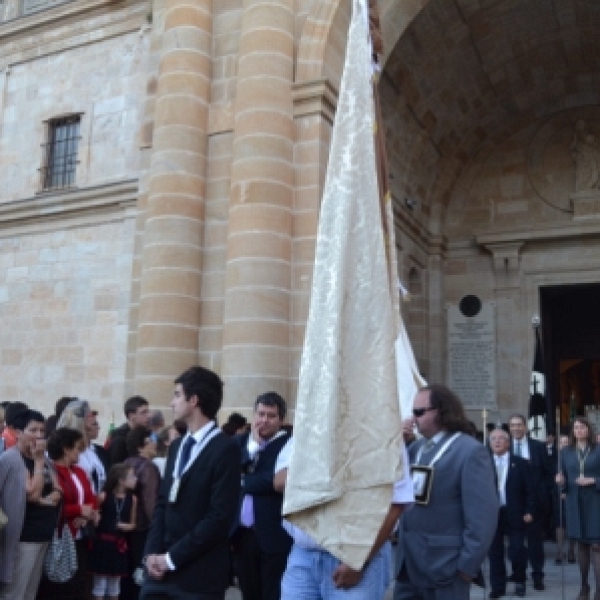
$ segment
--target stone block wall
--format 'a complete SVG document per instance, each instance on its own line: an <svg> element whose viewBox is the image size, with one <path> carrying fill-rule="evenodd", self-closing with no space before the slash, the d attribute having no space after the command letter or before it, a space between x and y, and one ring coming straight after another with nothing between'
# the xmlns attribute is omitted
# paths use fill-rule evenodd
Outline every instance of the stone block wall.
<svg viewBox="0 0 600 600"><path fill-rule="evenodd" d="M0 336L0 399L14 401L22 401L37 407L46 415L52 414L56 400L63 395L85 397L99 413L104 432L113 415L119 422L122 418L123 390L127 326L130 296L133 220L125 219L119 222L90 225L71 223L71 227L61 227L57 230L0 239L0 318L2 325Z"/></svg>
<svg viewBox="0 0 600 600"><path fill-rule="evenodd" d="M0 178L3 182L2 202L33 196L41 190L39 169L42 163L42 146L47 140L47 119L80 112L81 118L76 186L81 188L113 181L137 178L140 169L139 132L142 105L144 100L146 39L137 32L25 61L8 68L1 77L2 97L2 135L0 139Z"/></svg>

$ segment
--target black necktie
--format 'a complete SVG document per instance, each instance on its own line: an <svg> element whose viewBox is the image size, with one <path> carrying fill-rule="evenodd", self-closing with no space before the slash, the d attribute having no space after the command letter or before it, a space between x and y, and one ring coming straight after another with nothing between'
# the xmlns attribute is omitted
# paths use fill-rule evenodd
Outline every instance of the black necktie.
<svg viewBox="0 0 600 600"><path fill-rule="evenodd" d="M185 442L182 449L180 457L178 472L178 477L182 477L181 476L189 460L193 446L197 443L193 436L190 435Z"/></svg>

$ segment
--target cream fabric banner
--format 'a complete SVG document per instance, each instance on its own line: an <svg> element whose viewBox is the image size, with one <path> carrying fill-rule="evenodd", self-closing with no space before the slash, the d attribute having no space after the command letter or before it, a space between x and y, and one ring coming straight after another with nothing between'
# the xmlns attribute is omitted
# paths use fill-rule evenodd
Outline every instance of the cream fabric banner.
<svg viewBox="0 0 600 600"><path fill-rule="evenodd" d="M324 548L353 568L361 568L370 550L391 503L393 483L401 474L401 433L394 348L397 332L394 319L386 261L375 161L373 96L371 86L371 51L367 33L366 5L354 0L343 75L333 134L318 232L311 301L301 365L294 431L295 442L285 491L284 514Z"/></svg>

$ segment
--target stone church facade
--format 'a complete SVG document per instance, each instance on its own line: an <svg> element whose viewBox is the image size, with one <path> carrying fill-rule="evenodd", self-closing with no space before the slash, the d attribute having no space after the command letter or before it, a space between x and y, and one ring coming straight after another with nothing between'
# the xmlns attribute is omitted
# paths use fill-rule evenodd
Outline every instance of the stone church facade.
<svg viewBox="0 0 600 600"><path fill-rule="evenodd" d="M351 7L348 0L0 0L0 398L35 403L49 414L58 396L77 395L91 399L105 423L121 420L122 399L134 393L145 395L154 406L167 406L175 375L196 362L218 371L225 381L225 410L249 411L255 395L272 388L293 404L309 300L317 222ZM420 369L429 381L447 381L447 307L470 293L495 306L496 419L526 408L533 351L530 319L540 313L540 288L600 282L600 49L597 43L600 11L593 0L511 2L507 0L379 0L384 50L380 88L395 210L399 276L413 298L401 306Z"/></svg>

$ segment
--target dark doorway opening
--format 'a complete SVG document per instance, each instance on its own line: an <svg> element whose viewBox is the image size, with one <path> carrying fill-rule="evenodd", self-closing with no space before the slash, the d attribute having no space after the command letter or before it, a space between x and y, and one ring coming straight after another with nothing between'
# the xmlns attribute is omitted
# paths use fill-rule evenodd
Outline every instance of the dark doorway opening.
<svg viewBox="0 0 600 600"><path fill-rule="evenodd" d="M546 370L547 393L550 407L550 429L554 421L562 427L566 427L575 415L586 415L586 408L600 407L600 284L580 284L564 286L540 287L541 318L544 359Z"/></svg>

